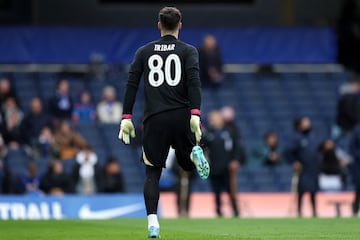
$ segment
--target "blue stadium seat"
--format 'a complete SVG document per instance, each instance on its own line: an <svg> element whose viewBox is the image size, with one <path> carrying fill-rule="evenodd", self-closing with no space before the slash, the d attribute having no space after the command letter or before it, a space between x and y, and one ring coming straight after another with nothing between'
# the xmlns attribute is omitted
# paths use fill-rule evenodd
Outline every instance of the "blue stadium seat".
<svg viewBox="0 0 360 240"><path fill-rule="evenodd" d="M5 167L9 172L12 176L18 176L26 172L27 165L29 164L31 160L24 150L22 149L9 149L4 159L4 163Z"/></svg>

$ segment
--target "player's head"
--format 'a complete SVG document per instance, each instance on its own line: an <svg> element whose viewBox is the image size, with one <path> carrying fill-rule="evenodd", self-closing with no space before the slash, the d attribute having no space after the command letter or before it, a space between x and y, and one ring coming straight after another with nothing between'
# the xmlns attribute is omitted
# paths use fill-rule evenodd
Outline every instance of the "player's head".
<svg viewBox="0 0 360 240"><path fill-rule="evenodd" d="M158 26L161 31L168 32L174 32L178 31L181 27L182 25L181 21L182 17L180 10L174 7L164 7L159 11L158 20L159 18Z"/></svg>

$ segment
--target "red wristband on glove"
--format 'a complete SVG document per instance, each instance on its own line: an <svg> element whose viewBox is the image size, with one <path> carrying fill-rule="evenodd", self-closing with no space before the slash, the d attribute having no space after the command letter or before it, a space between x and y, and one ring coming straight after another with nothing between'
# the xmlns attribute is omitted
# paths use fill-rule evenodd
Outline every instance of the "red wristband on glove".
<svg viewBox="0 0 360 240"><path fill-rule="evenodd" d="M132 118L132 114L122 114L122 119L131 119Z"/></svg>
<svg viewBox="0 0 360 240"><path fill-rule="evenodd" d="M196 115L200 116L201 115L201 111L198 109L191 109L191 111L190 111L192 115Z"/></svg>

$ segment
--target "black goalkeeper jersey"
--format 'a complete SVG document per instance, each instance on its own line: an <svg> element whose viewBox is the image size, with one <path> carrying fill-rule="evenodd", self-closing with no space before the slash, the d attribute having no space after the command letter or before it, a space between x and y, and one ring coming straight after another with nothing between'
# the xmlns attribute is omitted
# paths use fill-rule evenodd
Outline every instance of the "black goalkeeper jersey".
<svg viewBox="0 0 360 240"><path fill-rule="evenodd" d="M135 100L137 91L142 75L144 75L144 88L145 99L144 120L155 114L166 111L181 108L200 109L201 101L201 85L199 75L199 66L198 53L196 48L177 39L173 36L167 35L162 37L158 40L147 44L139 48L136 53L133 61L130 67L123 105L124 105L123 114L131 114Z"/></svg>

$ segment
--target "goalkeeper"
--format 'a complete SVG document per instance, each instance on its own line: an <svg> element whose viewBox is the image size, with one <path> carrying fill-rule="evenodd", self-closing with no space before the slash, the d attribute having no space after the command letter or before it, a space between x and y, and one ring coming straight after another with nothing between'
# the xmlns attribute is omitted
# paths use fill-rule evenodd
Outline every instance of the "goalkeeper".
<svg viewBox="0 0 360 240"><path fill-rule="evenodd" d="M181 18L181 12L175 7L163 7L159 13L158 28L161 34L161 38L145 45L138 49L130 67L124 99L124 109L120 127L119 138L126 144L130 144L130 138L135 138L135 132L132 120L132 111L141 77L144 76L144 88L145 100L144 119L143 152L142 157L146 167L146 178L144 186L144 196L148 220L148 238L159 238L160 227L157 216L157 210L159 198L159 181L162 170L165 164L170 145L174 148L179 165L186 171L191 171L196 168L201 178L205 179L209 176L210 166L204 157L202 149L197 145L201 139L200 119L201 89L199 74L198 52L194 47L178 40L179 31L182 27Z"/></svg>

